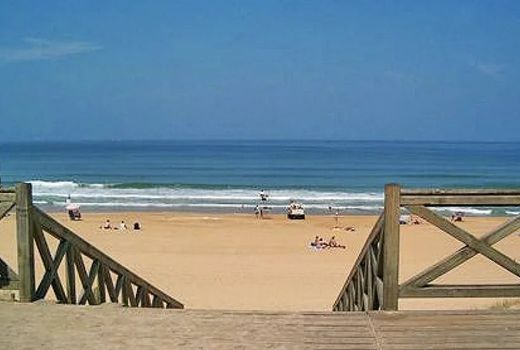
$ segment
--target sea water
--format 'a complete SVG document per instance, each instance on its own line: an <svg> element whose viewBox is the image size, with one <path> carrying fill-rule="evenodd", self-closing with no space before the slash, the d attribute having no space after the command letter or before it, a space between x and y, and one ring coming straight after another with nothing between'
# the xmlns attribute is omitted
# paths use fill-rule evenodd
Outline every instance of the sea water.
<svg viewBox="0 0 520 350"><path fill-rule="evenodd" d="M348 213L377 213L382 209L384 184L393 182L410 187L520 188L520 143L379 142L369 141L148 141L114 142L66 142L0 143L0 177L5 187L20 181L27 181L33 184L35 203L51 210L62 210L68 196L85 210L175 210L249 212L260 200L258 192L262 189L270 195L267 204L275 212L283 212L290 200L301 201L309 213L329 213L329 207ZM513 208L451 208L452 212L462 210L469 214L484 215L519 214L520 210Z"/></svg>

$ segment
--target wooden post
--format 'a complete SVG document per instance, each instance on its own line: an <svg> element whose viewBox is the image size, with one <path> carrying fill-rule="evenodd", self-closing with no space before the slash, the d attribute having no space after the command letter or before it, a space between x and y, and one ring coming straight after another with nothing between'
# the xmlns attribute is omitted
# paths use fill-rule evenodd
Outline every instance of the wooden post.
<svg viewBox="0 0 520 350"><path fill-rule="evenodd" d="M397 184L386 184L385 189L383 247L383 301L382 310L398 310L399 284L398 278L399 272L399 246L400 242L399 237L400 195L400 186Z"/></svg>
<svg viewBox="0 0 520 350"><path fill-rule="evenodd" d="M16 208L17 242L18 265L20 284L20 302L32 302L34 298L35 292L34 249L32 211L32 188L31 184L23 183L16 184Z"/></svg>

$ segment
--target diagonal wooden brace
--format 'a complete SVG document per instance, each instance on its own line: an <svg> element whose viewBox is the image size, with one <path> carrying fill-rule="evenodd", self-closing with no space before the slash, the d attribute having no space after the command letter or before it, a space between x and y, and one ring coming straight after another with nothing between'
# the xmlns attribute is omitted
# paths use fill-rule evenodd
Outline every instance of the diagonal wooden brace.
<svg viewBox="0 0 520 350"><path fill-rule="evenodd" d="M478 254L475 250L467 246L465 246L454 253L411 278L402 284L403 289L409 286L417 287L421 287L425 286L431 282L462 264ZM518 216L501 225L501 226L485 235L479 240L487 244L492 245L496 243L520 229L520 216ZM408 206L407 210L411 210Z"/></svg>
<svg viewBox="0 0 520 350"><path fill-rule="evenodd" d="M453 258L450 257L444 260L451 259L458 265L451 266L452 262L443 261L441 266L443 274L479 253L496 263L520 278L520 265L510 258L502 253L491 247L491 245L506 237L518 229L520 222L518 217L495 231L490 233L479 240L466 231L455 225L441 216L429 210L422 206L408 206L410 212L424 219L468 246L463 248L459 252L455 253ZM429 278L438 273L433 273ZM469 253L469 249L473 251Z"/></svg>

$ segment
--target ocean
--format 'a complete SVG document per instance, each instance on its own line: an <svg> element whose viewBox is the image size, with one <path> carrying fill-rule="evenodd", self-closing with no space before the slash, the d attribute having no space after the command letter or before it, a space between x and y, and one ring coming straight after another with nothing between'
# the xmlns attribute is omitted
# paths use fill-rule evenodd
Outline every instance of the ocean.
<svg viewBox="0 0 520 350"><path fill-rule="evenodd" d="M290 200L300 201L309 213L326 214L330 206L344 213L369 214L380 212L383 204L383 188L386 183L394 182L409 187L520 188L520 143L381 142L369 141L116 141L99 142L62 142L0 143L0 176L3 186L9 186L22 180L33 183L34 202L48 210L63 210L68 195L85 210L105 211L114 210L167 210L240 212L249 213L259 201L259 191L263 189L270 196L267 205L275 212L284 212ZM520 213L519 208L450 208L449 211L464 211L469 215L515 215Z"/></svg>

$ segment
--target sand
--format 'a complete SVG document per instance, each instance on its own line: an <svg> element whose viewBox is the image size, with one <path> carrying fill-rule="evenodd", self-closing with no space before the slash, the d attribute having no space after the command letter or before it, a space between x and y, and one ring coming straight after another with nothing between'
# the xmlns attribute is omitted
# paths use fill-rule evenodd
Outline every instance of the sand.
<svg viewBox="0 0 520 350"><path fill-rule="evenodd" d="M330 309L375 221L376 216L348 216L340 218L340 227L352 226L356 228L355 233L335 228L334 218L326 216L310 216L304 221L289 221L284 216L273 215L263 220L244 214L210 214L170 212L119 212L115 213L86 213L82 221L71 223L64 214L52 214L55 218L103 251L192 309L323 311ZM400 280L402 281L461 247L460 243L427 224L401 227L401 259ZM517 283L517 278L483 257L477 256L440 279L438 283ZM484 299L400 299L400 309L458 309L487 308L502 300ZM0 222L0 256L10 265L16 268L15 223L11 215ZM478 235L493 229L507 219L467 217L460 226ZM334 234L339 243L347 245L347 249L333 249L317 251L308 248L308 244L317 234L329 239ZM514 234L495 245L499 250L516 260L520 259L520 236ZM137 220L143 225L140 232L115 230L105 231L98 228L108 217L114 224L124 220L130 224ZM37 260L37 276L42 274L41 263Z"/></svg>

